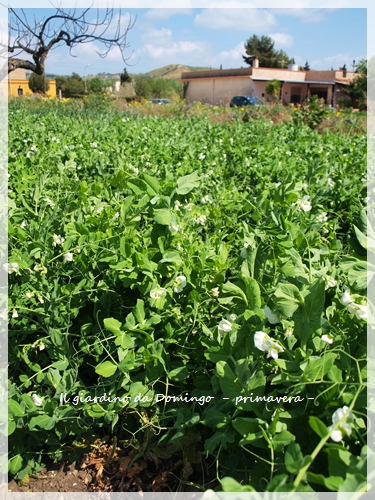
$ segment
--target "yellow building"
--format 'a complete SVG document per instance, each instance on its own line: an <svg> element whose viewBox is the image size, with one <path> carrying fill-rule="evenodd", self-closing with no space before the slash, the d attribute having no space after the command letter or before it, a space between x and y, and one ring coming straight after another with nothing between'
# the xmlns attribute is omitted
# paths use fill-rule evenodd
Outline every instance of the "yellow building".
<svg viewBox="0 0 375 500"><path fill-rule="evenodd" d="M8 74L8 80L7 84L8 90L8 97L25 96L31 95L33 93L29 87L25 69L17 69ZM56 80L49 80L49 90L47 90L46 95L49 97L56 97Z"/></svg>

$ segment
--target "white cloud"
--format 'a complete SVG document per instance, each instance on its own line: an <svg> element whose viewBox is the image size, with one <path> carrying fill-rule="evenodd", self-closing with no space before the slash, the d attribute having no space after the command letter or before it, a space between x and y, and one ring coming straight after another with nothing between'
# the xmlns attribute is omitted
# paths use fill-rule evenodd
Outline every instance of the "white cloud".
<svg viewBox="0 0 375 500"><path fill-rule="evenodd" d="M137 50L136 53L140 56L145 55L153 59L172 58L178 59L179 64L182 57L188 54L194 54L194 57L198 57L202 54L205 54L207 50L207 42L177 41L179 42L172 42L166 45L157 45L153 43L148 43L142 48Z"/></svg>
<svg viewBox="0 0 375 500"><path fill-rule="evenodd" d="M337 9L329 8L285 8L283 9L272 9L273 13L277 16L289 16L301 18L302 22L307 23L315 23L320 22L326 19L327 15L331 13Z"/></svg>
<svg viewBox="0 0 375 500"><path fill-rule="evenodd" d="M293 37L290 35L282 33L274 33L268 35L275 43L276 48L289 47L291 47L294 43Z"/></svg>
<svg viewBox="0 0 375 500"><path fill-rule="evenodd" d="M322 59L318 59L310 61L309 62L311 69L320 70L329 70L332 68L337 70L345 64L348 71L352 71L353 69L352 67L353 57L348 54L343 54L339 53ZM359 56L355 58L356 62L359 62L360 59L364 58L363 56Z"/></svg>
<svg viewBox="0 0 375 500"><path fill-rule="evenodd" d="M222 64L229 68L237 68L242 65L246 66L242 57L242 55L245 55L244 41L242 41L232 49L227 51L223 51L218 54L213 58L212 65L218 67Z"/></svg>
<svg viewBox="0 0 375 500"><path fill-rule="evenodd" d="M253 31L259 32L270 29L272 27L277 24L274 16L271 12L259 9L255 9L249 8L245 9L241 8L221 9L216 9L211 8L204 10L195 17L194 25L208 29L220 30Z"/></svg>
<svg viewBox="0 0 375 500"><path fill-rule="evenodd" d="M166 28L162 28L161 30L150 29L145 33L141 36L142 40L152 42L153 45L158 44L165 44L171 40L172 36L172 32L171 30Z"/></svg>
<svg viewBox="0 0 375 500"><path fill-rule="evenodd" d="M190 15L193 13L192 9L180 8L158 8L154 9L150 9L144 16L146 19L157 20L167 20L173 16L178 15Z"/></svg>

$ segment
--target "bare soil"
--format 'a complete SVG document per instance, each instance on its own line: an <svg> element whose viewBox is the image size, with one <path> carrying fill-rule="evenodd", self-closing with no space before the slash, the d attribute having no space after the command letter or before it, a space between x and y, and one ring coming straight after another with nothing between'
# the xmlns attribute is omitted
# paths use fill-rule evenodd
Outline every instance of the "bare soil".
<svg viewBox="0 0 375 500"><path fill-rule="evenodd" d="M112 445L104 444L95 448L75 463L52 464L42 470L37 474L28 476L18 484L13 478L8 484L8 492L183 492L204 491L209 488L214 489L219 484L216 478L215 464L204 459L201 452L197 451L194 456L187 460L174 454L167 458L160 458L151 450L146 451L142 454L137 450L116 448L114 451Z"/></svg>

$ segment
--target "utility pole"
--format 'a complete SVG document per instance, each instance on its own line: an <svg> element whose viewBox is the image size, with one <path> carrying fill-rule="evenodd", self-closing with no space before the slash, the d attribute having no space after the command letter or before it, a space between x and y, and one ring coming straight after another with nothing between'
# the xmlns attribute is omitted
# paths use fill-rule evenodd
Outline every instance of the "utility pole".
<svg viewBox="0 0 375 500"><path fill-rule="evenodd" d="M284 63L286 63L286 62L284 59L278 62L281 64L282 64L282 69L284 69Z"/></svg>

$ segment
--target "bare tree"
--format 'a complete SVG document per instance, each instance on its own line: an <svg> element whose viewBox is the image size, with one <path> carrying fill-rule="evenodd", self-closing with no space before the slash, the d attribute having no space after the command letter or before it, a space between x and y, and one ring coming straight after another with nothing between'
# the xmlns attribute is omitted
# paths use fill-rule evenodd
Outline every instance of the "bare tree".
<svg viewBox="0 0 375 500"><path fill-rule="evenodd" d="M55 13L38 21L35 16L31 19L30 13L22 9L8 8L9 20L8 27L9 31L8 46L8 73L18 68L30 70L39 75L45 74L45 62L50 50L62 45L67 45L71 56L76 57L71 51L78 45L84 43L99 42L104 46L102 52L97 52L100 57L105 58L114 46L120 49L124 63L130 58L125 58L124 51L130 46L127 42L127 34L134 25L135 21L130 17L125 29L122 28L121 9L116 16L113 9L96 9L96 18L91 21L92 9L88 8L78 11L74 9L68 10L55 6ZM112 29L114 23L116 29Z"/></svg>

